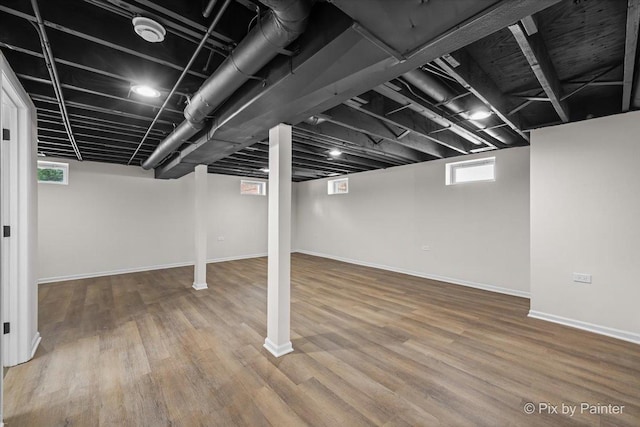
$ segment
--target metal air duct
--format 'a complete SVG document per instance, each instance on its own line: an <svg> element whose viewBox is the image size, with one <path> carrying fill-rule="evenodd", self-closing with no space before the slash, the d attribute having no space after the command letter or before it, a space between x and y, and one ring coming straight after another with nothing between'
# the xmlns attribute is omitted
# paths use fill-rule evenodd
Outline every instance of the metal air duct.
<svg viewBox="0 0 640 427"><path fill-rule="evenodd" d="M166 138L158 146L142 165L144 169L154 168L168 155L203 128L206 117L214 111L232 94L269 62L305 30L311 7L311 0L260 0L272 10L250 32L193 96L190 103L184 110L185 120Z"/></svg>
<svg viewBox="0 0 640 427"><path fill-rule="evenodd" d="M500 128L490 129L486 129L486 126L481 123L470 118L468 111L476 107L469 105L462 99L451 99L457 95L435 78L419 69L416 69L403 74L405 80L433 99L454 114L458 114L474 126L482 130L489 135L502 143L509 144L513 143L513 138L511 134Z"/></svg>

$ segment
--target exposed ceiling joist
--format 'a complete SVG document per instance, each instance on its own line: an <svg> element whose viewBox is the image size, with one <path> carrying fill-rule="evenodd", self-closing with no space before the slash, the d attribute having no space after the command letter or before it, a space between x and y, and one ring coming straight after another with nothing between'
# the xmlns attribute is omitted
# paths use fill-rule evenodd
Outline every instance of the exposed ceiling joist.
<svg viewBox="0 0 640 427"><path fill-rule="evenodd" d="M328 153L332 149L314 147L310 147L307 141L300 142L302 138L296 137L293 138L293 157L302 160L310 160L329 167L335 167L348 168L361 171L375 169L390 167L395 165L395 162L384 161L359 157L352 155L341 149L342 154L336 156L332 156ZM259 143L253 146L257 148L266 155L268 154L268 145L265 141L264 143Z"/></svg>
<svg viewBox="0 0 640 427"><path fill-rule="evenodd" d="M392 126L400 128L403 132L397 135L397 139L402 140L408 137L411 141L419 138L423 138L447 148L463 154L467 153L464 141L456 135L449 132L439 132L443 128L409 108L409 104L391 109L386 106L392 102L396 103L388 98L376 92L371 92L369 96L369 102L361 105L352 105L351 107L382 121Z"/></svg>
<svg viewBox="0 0 640 427"><path fill-rule="evenodd" d="M77 123L90 125L93 128L97 130L104 129L113 129L127 132L132 134L136 134L139 139L139 134L144 134L144 127L125 122L121 122L95 117L72 113L70 113L69 116L73 126ZM58 111L39 106L37 107L38 117L52 118L60 122L60 116ZM158 130L153 132L154 138L160 139L165 136L168 132Z"/></svg>
<svg viewBox="0 0 640 427"><path fill-rule="evenodd" d="M127 47L78 31L72 29L46 20L43 21L45 26L56 30L85 40L94 43L140 58L180 71L184 69L182 66ZM0 11L16 16L31 22L38 22L34 16L0 5ZM205 74L191 70L187 73L205 79L209 76Z"/></svg>
<svg viewBox="0 0 640 427"><path fill-rule="evenodd" d="M294 138L294 145L293 147L294 153L302 153L314 156L316 158L324 159L331 164L335 164L336 160L342 164L347 164L365 170L381 168L384 168L397 165L398 163L389 159L380 160L378 159L372 159L350 154L345 150L341 150L342 154L329 160L327 153L332 150L325 148L320 148L310 144L308 140L303 140L300 138Z"/></svg>
<svg viewBox="0 0 640 427"><path fill-rule="evenodd" d="M529 36L521 25L517 23L509 26L509 28L523 53L542 88L550 100L555 110L563 122L569 122L569 108L567 102L562 100L562 87L556 71L552 63L543 40L539 33Z"/></svg>
<svg viewBox="0 0 640 427"><path fill-rule="evenodd" d="M71 123L74 128L84 128L93 130L97 132L113 133L118 134L131 136L133 138L141 138L140 130L122 125L118 126L114 126L107 123L104 123L93 118L86 120L70 114ZM42 121L46 123L54 123L60 125L61 121L60 117L50 113L48 110L38 109L38 121ZM165 133L158 132L149 138L156 140L162 139Z"/></svg>
<svg viewBox="0 0 640 427"><path fill-rule="evenodd" d="M90 148L91 146L95 146L94 148L98 150L102 150L104 152L105 148L109 148L109 149L125 151L124 155L128 155L131 151L131 147L119 145L99 143L81 139L77 142L84 148ZM50 141L61 141L61 146L69 147L69 145L64 143L67 140L64 138L56 137L49 135L45 135L43 134L39 136L39 144L41 145L45 143L52 144L56 144ZM144 149L147 153L151 151L151 149Z"/></svg>
<svg viewBox="0 0 640 427"><path fill-rule="evenodd" d="M163 179L177 178L193 171L194 164L210 163L252 144L252 138L262 139L270 127L282 121L299 122L307 117L320 113L437 58L496 32L505 26L554 4L560 0L498 0L487 7L478 3L464 2L466 6L461 8L457 2L434 2L422 3L433 10L444 11L451 20L450 25L440 31L425 31L418 38L398 30L409 15L394 16L394 20L382 19L390 2L381 1L360 3L360 8L352 1L331 2L369 30L374 28L358 18L369 16L379 25L384 24L387 30L379 32L377 27L375 36L399 52L405 52L406 60L399 60L355 31L353 22L346 28L347 23L325 14L325 19L334 23L332 38L326 38L315 44L302 44L298 57L300 61L294 75L288 74L274 85L261 88L256 85L239 96L226 102L213 127L217 137L209 134L184 147L180 153L156 168L156 177ZM322 71L322 78L318 78L318 66L326 66L318 62L327 55L333 61ZM282 62L272 72L289 72L291 64ZM401 45L396 46L386 38L398 36L402 38ZM329 22L313 21L329 34ZM473 131L469 131L469 136L477 139L480 146L483 138ZM397 2L406 8L410 2ZM437 20L436 14L423 14ZM283 90L271 99L277 89ZM268 105L268 115L264 111L264 105ZM317 2L314 7L320 6L324 2Z"/></svg>
<svg viewBox="0 0 640 427"><path fill-rule="evenodd" d="M127 82L127 84L143 84L146 82L139 81L133 76L129 77L117 74L104 70L60 58L56 56L55 61L58 64L85 71L99 75ZM0 46L8 49L14 51L39 58L44 59L44 55L42 53L33 51L19 46L6 43L0 41ZM156 87L160 92L169 92L168 88ZM187 96L185 92L176 91L174 95Z"/></svg>
<svg viewBox="0 0 640 427"><path fill-rule="evenodd" d="M149 107L156 110L159 106L155 104L115 95L82 87L61 83L62 88L80 92L87 94L108 98L139 105ZM49 85L54 85L50 80L23 74L16 74L22 79ZM166 107L164 111L173 113L182 116L182 111L174 110Z"/></svg>
<svg viewBox="0 0 640 427"><path fill-rule="evenodd" d="M387 157L394 161L401 159L402 163L411 162L420 162L433 158L407 147L384 140L376 144L363 134L359 132L329 122L325 122L314 126L304 123L298 123L294 129L294 138L298 132L302 131L302 138L312 138L316 137L323 141L327 140L344 149L360 150L369 156L373 156L382 160Z"/></svg>
<svg viewBox="0 0 640 427"><path fill-rule="evenodd" d="M465 50L460 50L449 55L458 65L455 67L445 59L440 58L435 60L437 64L466 89L491 108L492 111L508 126L519 135L527 141L529 141L529 136L527 132L522 131L522 121L519 114L508 115L510 108L507 99L494 82Z"/></svg>
<svg viewBox="0 0 640 427"><path fill-rule="evenodd" d="M376 118L345 105L340 105L326 112L327 121L345 127L372 137L376 141L384 140L413 149L437 158L444 157L441 147L437 145L431 140L414 135L410 135L403 138L399 138L399 133L395 133Z"/></svg>
<svg viewBox="0 0 640 427"><path fill-rule="evenodd" d="M363 147L354 145L343 141L335 140L326 135L322 135L303 130L299 128L294 128L294 139L295 147L302 150L307 149L315 153L319 150L326 154L332 150L338 149L346 155L343 159L347 159L351 163L357 165L370 166L370 161L375 161L388 166L396 166L411 163L411 160L405 159L372 149L367 149ZM330 123L326 123L327 126L334 126L340 129L344 129ZM252 149L256 146L253 146L247 149ZM371 143L369 139L366 140ZM346 130L350 132L354 131Z"/></svg>
<svg viewBox="0 0 640 427"><path fill-rule="evenodd" d="M532 35L537 33L538 31L538 25L535 16L531 15L529 15L520 21L527 34L527 35L532 36Z"/></svg>
<svg viewBox="0 0 640 427"><path fill-rule="evenodd" d="M635 69L637 53L637 48L640 24L640 0L628 0L625 43L623 82L622 109L623 112L630 111L633 86L639 86L640 78L635 77L636 74ZM635 91L638 92L638 87Z"/></svg>
<svg viewBox="0 0 640 427"><path fill-rule="evenodd" d="M201 32L175 22L174 20L166 19L159 15L151 13L144 9L125 1L119 0L85 0L85 2L125 17L129 20L135 16L143 16L154 19L165 27L167 31L193 43L198 44L203 35L205 30ZM231 41L225 36L214 31L211 35L217 38L209 37L207 40L208 48L212 48L215 52L226 57L227 53L228 45ZM216 39L225 40L224 44Z"/></svg>
<svg viewBox="0 0 640 427"><path fill-rule="evenodd" d="M117 110L104 108L68 100L66 103L69 108L77 108L82 110L91 111L102 113L109 115L113 115L125 117L143 121L151 122L152 118ZM34 101L57 104L57 99L48 96L36 94L29 94ZM158 120L158 122L169 125L173 125L173 122L164 120Z"/></svg>
<svg viewBox="0 0 640 427"><path fill-rule="evenodd" d="M386 85L382 85L373 89L373 90L402 105L408 105L409 108L428 119L434 121L439 124L445 129L457 135L462 136L468 140L473 141L477 145L487 145L492 146L493 144L484 137L479 135L472 131L465 128L454 122L433 106L429 105L414 94L403 88L395 90ZM458 145L448 144L450 148L462 154L467 154L467 147L461 144ZM442 142L442 137L438 140Z"/></svg>
<svg viewBox="0 0 640 427"><path fill-rule="evenodd" d="M53 90L55 94L60 112L61 120L68 136L68 140L76 155L76 158L81 161L83 160L81 152L75 139L69 118L63 93L60 83L60 80L50 42L38 5L37 0L31 0L31 4L35 15L36 22L32 23L38 34L42 50L48 73L52 82Z"/></svg>
<svg viewBox="0 0 640 427"><path fill-rule="evenodd" d="M557 75L563 77L557 98L570 104L573 121L619 113L624 85L630 109L636 107L637 67L625 45L636 41L624 36L630 11L640 0L605 2L542 0L488 0L484 2L391 2L384 0L333 0L313 2L309 29L292 46L294 57L279 56L255 75L264 82L251 80L207 118L212 127L184 144L156 172L156 178L178 178L192 171L195 164L210 164L209 172L265 178L268 149L264 142L269 128L278 123L301 123L293 127L293 180L304 180L407 164L525 143L528 129L560 123L550 96L542 88L508 26L518 22L526 37L543 39ZM255 24L257 0L241 0L244 8L232 3L217 29L232 40L203 34L213 17L201 15L204 4L219 12L222 2L175 0L61 0L57 2L41 2L54 47L64 94L70 101L69 122L87 159L124 164L133 151L130 147L143 136L154 114L155 100L126 94L131 85L147 83L166 94L182 71L145 58L144 54L184 67L193 43L200 39L209 52L200 52L193 70L208 75L221 61L213 48L225 55ZM28 18L32 13L28 2L0 1L0 47L38 108L41 152L72 158L74 154L63 132L62 116L55 110L49 77ZM202 78L188 74L180 87L182 95L171 98L172 109L132 161L137 166L159 141L171 132L187 97L202 84ZM150 17L165 26L167 38L159 44L146 44L130 29L133 15ZM445 88L443 98L402 76L419 69ZM483 104L495 113L483 119L471 120L470 114L483 110ZM5 13L7 6L26 16ZM343 151L341 156L329 156L332 149ZM85 34L104 41L87 40ZM494 135L505 132L504 140Z"/></svg>
<svg viewBox="0 0 640 427"><path fill-rule="evenodd" d="M309 155L302 153L298 150L292 150L292 164L305 167L316 168L330 172L345 173L363 171L371 169L373 167L363 167L341 163L338 161L319 160L317 156ZM254 163L257 168L264 167L268 167L268 147L264 147L256 151L250 152L241 151L218 161L223 163L231 161L246 161Z"/></svg>
<svg viewBox="0 0 640 427"><path fill-rule="evenodd" d="M154 10L175 20L184 24L188 25L201 32L200 38L207 30L207 27L191 20L186 18L180 14L156 4L157 2L146 0L136 0L136 2L145 6L152 10ZM234 41L230 38L218 32L214 32L215 36L228 43L233 43ZM123 2L117 1L118 4Z"/></svg>
<svg viewBox="0 0 640 427"><path fill-rule="evenodd" d="M139 136L123 130L106 129L106 128L91 126L77 122L72 121L72 125L74 129L92 132L101 134L109 140L114 136L112 135L128 137L135 139L139 138ZM38 122L38 126L42 125L42 129L52 129L56 126L63 126L59 119L50 120L52 119L39 113ZM156 141L162 139L159 137L154 137ZM96 134L95 138L100 138L102 137ZM134 144L138 141L129 141Z"/></svg>

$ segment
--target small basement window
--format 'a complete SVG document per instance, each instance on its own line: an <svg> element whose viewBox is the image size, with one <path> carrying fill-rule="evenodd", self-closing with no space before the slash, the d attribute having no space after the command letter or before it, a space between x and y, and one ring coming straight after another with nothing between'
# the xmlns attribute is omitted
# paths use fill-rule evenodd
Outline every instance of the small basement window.
<svg viewBox="0 0 640 427"><path fill-rule="evenodd" d="M259 181L241 180L241 187L240 191L241 195L259 195L263 196L266 195L266 181Z"/></svg>
<svg viewBox="0 0 640 427"><path fill-rule="evenodd" d="M485 158L446 164L446 185L451 185L463 183L485 181L495 181L495 157L491 157L489 158Z"/></svg>
<svg viewBox="0 0 640 427"><path fill-rule="evenodd" d="M63 163L43 161L38 161L38 182L43 183L67 185L69 172L68 165L67 163Z"/></svg>
<svg viewBox="0 0 640 427"><path fill-rule="evenodd" d="M348 178L342 178L340 179L328 180L328 195L341 194L348 194Z"/></svg>

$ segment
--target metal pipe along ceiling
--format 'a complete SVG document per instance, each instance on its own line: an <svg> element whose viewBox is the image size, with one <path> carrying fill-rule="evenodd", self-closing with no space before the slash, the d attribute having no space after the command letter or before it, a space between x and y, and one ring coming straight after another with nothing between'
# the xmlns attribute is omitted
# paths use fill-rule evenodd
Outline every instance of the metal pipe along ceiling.
<svg viewBox="0 0 640 427"><path fill-rule="evenodd" d="M272 10L242 41L193 96L190 103L184 110L185 120L163 141L142 165L144 169L154 168L168 155L203 128L205 119L250 78L274 58L280 51L291 43L305 30L311 7L311 0L260 0Z"/></svg>
<svg viewBox="0 0 640 427"><path fill-rule="evenodd" d="M35 26L39 36L44 57L58 103L61 115L62 121L69 139L69 141L78 160L83 160L83 159L73 133L66 106L54 57L41 14L38 5L37 0L32 0L31 2L37 22Z"/></svg>
<svg viewBox="0 0 640 427"><path fill-rule="evenodd" d="M213 20L190 59L160 108L157 112L151 124L144 135L135 151L131 156L127 164L130 165L133 160L136 156L155 125L158 121L162 113L167 106L171 98L177 90L182 81L195 61L199 53L200 52L229 5L231 0L226 0ZM198 123L191 126L186 126L180 131L183 132L187 131L192 127L196 133L204 127L204 123ZM212 0L212 3L216 1Z"/></svg>
<svg viewBox="0 0 640 427"><path fill-rule="evenodd" d="M465 100L457 99L446 102L457 95L439 81L423 71L416 69L403 74L404 79L434 100L439 103L443 103L442 107L446 108L454 114L460 114L461 117L477 128L482 130L492 137L505 144L511 144L513 139L510 133L500 128L492 129L486 129L486 126L479 122L470 119L468 112L470 109L477 106L467 104ZM480 102L477 107L481 107Z"/></svg>

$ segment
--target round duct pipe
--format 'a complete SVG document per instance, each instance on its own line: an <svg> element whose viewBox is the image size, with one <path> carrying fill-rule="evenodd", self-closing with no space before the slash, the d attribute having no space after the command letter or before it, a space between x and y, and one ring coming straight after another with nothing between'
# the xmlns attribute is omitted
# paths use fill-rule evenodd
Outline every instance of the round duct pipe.
<svg viewBox="0 0 640 427"><path fill-rule="evenodd" d="M458 114L475 127L482 130L489 135L499 141L505 144L509 144L513 143L513 137L510 132L500 128L492 129L486 129L485 125L471 118L469 111L479 110L487 107L481 102L470 102L464 99L454 99L448 102L447 101L457 95L435 78L419 69L407 72L403 76L403 78L422 92L431 98L454 114Z"/></svg>
<svg viewBox="0 0 640 427"><path fill-rule="evenodd" d="M208 78L194 95L184 111L185 120L176 130L160 143L154 152L141 164L144 169L154 168L168 155L175 150L186 140L203 128L206 117L213 112L230 96L277 55L280 51L291 43L305 30L312 5L312 0L261 0L262 3L270 8L270 12L251 31L238 45L212 75ZM179 136L173 136L180 130Z"/></svg>

